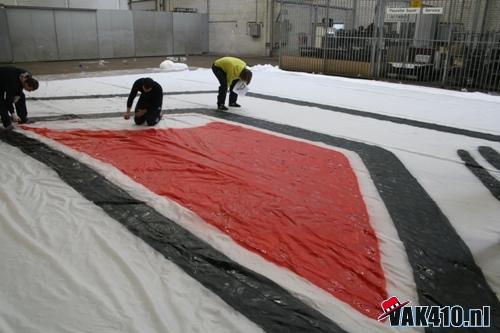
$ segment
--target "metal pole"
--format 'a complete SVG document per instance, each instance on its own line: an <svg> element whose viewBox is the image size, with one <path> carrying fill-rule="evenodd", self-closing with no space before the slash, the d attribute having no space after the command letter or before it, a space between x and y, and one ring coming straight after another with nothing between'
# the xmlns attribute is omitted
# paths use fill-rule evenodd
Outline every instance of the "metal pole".
<svg viewBox="0 0 500 333"><path fill-rule="evenodd" d="M371 70L373 78L376 74L375 69L375 65L377 46L376 40L377 32L377 25L379 13L381 10L381 1L383 0L375 0L377 1L375 9L375 14L373 20L373 27L371 44L370 65Z"/></svg>
<svg viewBox="0 0 500 333"><path fill-rule="evenodd" d="M313 50L313 52L317 54L317 50L316 45L317 45L316 41L317 35L316 36L317 16L317 9L316 5L312 4L309 6L310 20L309 18L311 33L311 50ZM323 54L318 54L318 59L320 59L322 55ZM307 62L311 62L310 58Z"/></svg>
<svg viewBox="0 0 500 333"><path fill-rule="evenodd" d="M444 65L442 80L441 84L443 88L446 85L447 75L449 63L451 59L451 47L452 41L453 21L452 13L453 7L453 2L451 2L450 5L449 10L448 21L449 25L448 40L448 48L446 58Z"/></svg>
<svg viewBox="0 0 500 333"><path fill-rule="evenodd" d="M329 19L330 0L327 0L328 4L324 26L325 29L323 39L323 43L319 44L322 46L323 54L323 74L326 74L326 67L327 62L326 61L326 57L328 52L327 50L328 46L327 35L328 35Z"/></svg>
<svg viewBox="0 0 500 333"><path fill-rule="evenodd" d="M356 28L356 18L357 14L358 0L353 0L352 9L352 30L355 30Z"/></svg>
<svg viewBox="0 0 500 333"><path fill-rule="evenodd" d="M489 11L490 1L488 0L486 0L484 9L483 13L481 29L480 33L484 33L487 19L487 14Z"/></svg>
<svg viewBox="0 0 500 333"><path fill-rule="evenodd" d="M255 0L255 21L257 24L258 18L258 0Z"/></svg>
<svg viewBox="0 0 500 333"><path fill-rule="evenodd" d="M385 4L385 0L377 0L376 11L374 18L373 27L372 43L371 56L371 60L370 60L372 75L374 78L378 78L380 74L380 67L382 48L382 43L384 15ZM377 61L377 67L375 64Z"/></svg>
<svg viewBox="0 0 500 333"><path fill-rule="evenodd" d="M280 2L280 11L279 9L280 17L280 26L279 24L280 30L279 46L278 50L279 64L280 69L282 66L282 57L283 37L283 0L279 0Z"/></svg>
<svg viewBox="0 0 500 333"><path fill-rule="evenodd" d="M479 21L480 7L480 2L475 2L474 5L474 12L473 16L472 25L471 29L474 34L475 32L475 34L480 32Z"/></svg>
<svg viewBox="0 0 500 333"><path fill-rule="evenodd" d="M326 1L324 0L283 0L283 2L287 4L304 5L309 4L317 6L319 8L326 8L329 6L327 5L321 4ZM352 9L347 5L345 6L329 5L330 9L334 9L347 10Z"/></svg>
<svg viewBox="0 0 500 333"><path fill-rule="evenodd" d="M270 34L270 57L273 57L274 53L274 20L275 20L274 16L275 12L274 10L275 4L274 0L271 0L271 18L270 23L268 26L271 31Z"/></svg>
<svg viewBox="0 0 500 333"><path fill-rule="evenodd" d="M381 5L381 9L379 13L378 30L378 51L377 68L376 77L379 78L380 76L380 70L382 57L383 45L384 23L385 14L384 9L385 11L386 0L382 0L380 1Z"/></svg>

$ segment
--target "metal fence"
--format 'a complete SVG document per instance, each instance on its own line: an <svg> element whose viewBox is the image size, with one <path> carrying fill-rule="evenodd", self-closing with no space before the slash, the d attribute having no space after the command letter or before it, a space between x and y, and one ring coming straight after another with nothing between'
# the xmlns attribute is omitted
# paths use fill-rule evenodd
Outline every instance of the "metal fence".
<svg viewBox="0 0 500 333"><path fill-rule="evenodd" d="M282 0L280 6L280 67L284 69L357 77L404 81L434 86L500 92L500 5L498 0L411 0Z"/></svg>

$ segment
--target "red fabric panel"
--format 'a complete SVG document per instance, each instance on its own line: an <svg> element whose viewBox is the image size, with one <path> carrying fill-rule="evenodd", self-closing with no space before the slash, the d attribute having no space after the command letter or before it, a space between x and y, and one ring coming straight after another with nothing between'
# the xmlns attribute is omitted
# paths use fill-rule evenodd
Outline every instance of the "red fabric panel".
<svg viewBox="0 0 500 333"><path fill-rule="evenodd" d="M368 214L354 173L347 158L339 152L225 123L214 122L204 126L184 129L149 129L137 131L105 131L75 130L61 131L35 128L31 130L114 166L155 193L168 197L195 212L205 221L215 226L246 248L279 265L287 268L315 284L369 317L376 319L380 311L380 304L387 296L377 239L369 221Z"/></svg>

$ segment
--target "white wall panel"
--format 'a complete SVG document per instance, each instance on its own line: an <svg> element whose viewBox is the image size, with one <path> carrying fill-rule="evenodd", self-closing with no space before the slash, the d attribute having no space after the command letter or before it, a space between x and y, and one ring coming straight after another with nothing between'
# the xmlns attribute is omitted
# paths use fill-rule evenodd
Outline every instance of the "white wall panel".
<svg viewBox="0 0 500 333"><path fill-rule="evenodd" d="M10 42L10 38L8 32L7 18L5 9L0 9L0 62L12 62L12 52Z"/></svg>
<svg viewBox="0 0 500 333"><path fill-rule="evenodd" d="M54 15L56 24L57 38L59 50L59 60L82 59L94 59L99 58L97 33L96 12L92 11L81 11L55 10Z"/></svg>
<svg viewBox="0 0 500 333"><path fill-rule="evenodd" d="M7 11L7 18L13 57L16 62L58 60L58 48L56 38L54 20L54 15L52 10L34 9L13 9L9 8Z"/></svg>
<svg viewBox="0 0 500 333"><path fill-rule="evenodd" d="M0 2L6 5L19 6L45 7L47 8L73 8L96 9L112 9L116 10L121 9L128 9L128 0L3 0Z"/></svg>
<svg viewBox="0 0 500 333"><path fill-rule="evenodd" d="M173 47L172 46L172 13L153 12L143 11L133 11L134 28L136 56L156 56L172 54Z"/></svg>
<svg viewBox="0 0 500 333"><path fill-rule="evenodd" d="M18 0L16 1L15 1L14 5L25 6L47 7L58 7L63 8L67 6L66 1L67 0L42 0L44 1L36 0Z"/></svg>
<svg viewBox="0 0 500 333"><path fill-rule="evenodd" d="M219 0L215 1L210 1L209 11L210 15L209 26L210 52L218 54L245 55L250 55L261 56L266 54L266 46L267 12L267 2L264 0L249 1L241 0ZM249 35L248 22L256 22L263 26L260 38L254 38Z"/></svg>
<svg viewBox="0 0 500 333"><path fill-rule="evenodd" d="M202 26L202 16L197 14L183 13L173 13L173 30L174 42L173 46L174 50L174 54L180 55L187 54L198 54L202 52L201 44L202 36L200 33Z"/></svg>
<svg viewBox="0 0 500 333"><path fill-rule="evenodd" d="M99 53L101 58L131 57L135 56L134 29L132 12L128 11L102 10L98 10L97 13L98 38L99 42Z"/></svg>
<svg viewBox="0 0 500 333"><path fill-rule="evenodd" d="M116 10L121 9L120 6L120 0L68 0L69 6L71 8L76 8L99 9L112 9Z"/></svg>
<svg viewBox="0 0 500 333"><path fill-rule="evenodd" d="M111 10L22 8L10 7L0 12L0 48L0 62L17 62L114 58L140 56L160 56L178 54L200 54L209 50L208 31L208 14L197 14L139 11ZM174 52L174 33L176 37L175 50ZM174 15L176 23L174 32Z"/></svg>

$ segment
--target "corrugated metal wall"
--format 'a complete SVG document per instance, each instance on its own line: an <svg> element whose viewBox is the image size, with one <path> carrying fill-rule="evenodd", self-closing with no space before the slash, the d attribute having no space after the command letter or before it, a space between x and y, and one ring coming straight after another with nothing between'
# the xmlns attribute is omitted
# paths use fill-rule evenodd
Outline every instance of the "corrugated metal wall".
<svg viewBox="0 0 500 333"><path fill-rule="evenodd" d="M96 12L90 11L82 11L56 10L54 14L56 33L56 39L58 46L58 60L84 59L94 59L99 58L97 25L96 24Z"/></svg>
<svg viewBox="0 0 500 333"><path fill-rule="evenodd" d="M155 56L167 54L174 52L172 47L173 41L173 19L171 13L167 13L147 11L133 11L133 16L134 32L136 55L139 56Z"/></svg>
<svg viewBox="0 0 500 333"><path fill-rule="evenodd" d="M7 21L6 10L0 8L0 62L10 62L12 59L12 54L9 33L8 35Z"/></svg>
<svg viewBox="0 0 500 333"><path fill-rule="evenodd" d="M136 11L26 8L8 7L0 10L0 62L19 62L109 58L129 57L198 54L208 52L208 14L200 14Z"/></svg>
<svg viewBox="0 0 500 333"><path fill-rule="evenodd" d="M100 10L97 13L97 24L100 58L111 58L130 57L135 56L134 26L129 23L133 20L132 12L128 11Z"/></svg>
<svg viewBox="0 0 500 333"><path fill-rule="evenodd" d="M1 3L7 6L18 6L48 8L73 8L98 9L123 10L128 10L128 0L2 0Z"/></svg>
<svg viewBox="0 0 500 333"><path fill-rule="evenodd" d="M7 29L11 46L13 60L17 62L41 60L41 61L58 60L58 48L56 38L56 30L55 25L54 12L49 10L39 10L7 9L6 12L8 28Z"/></svg>

